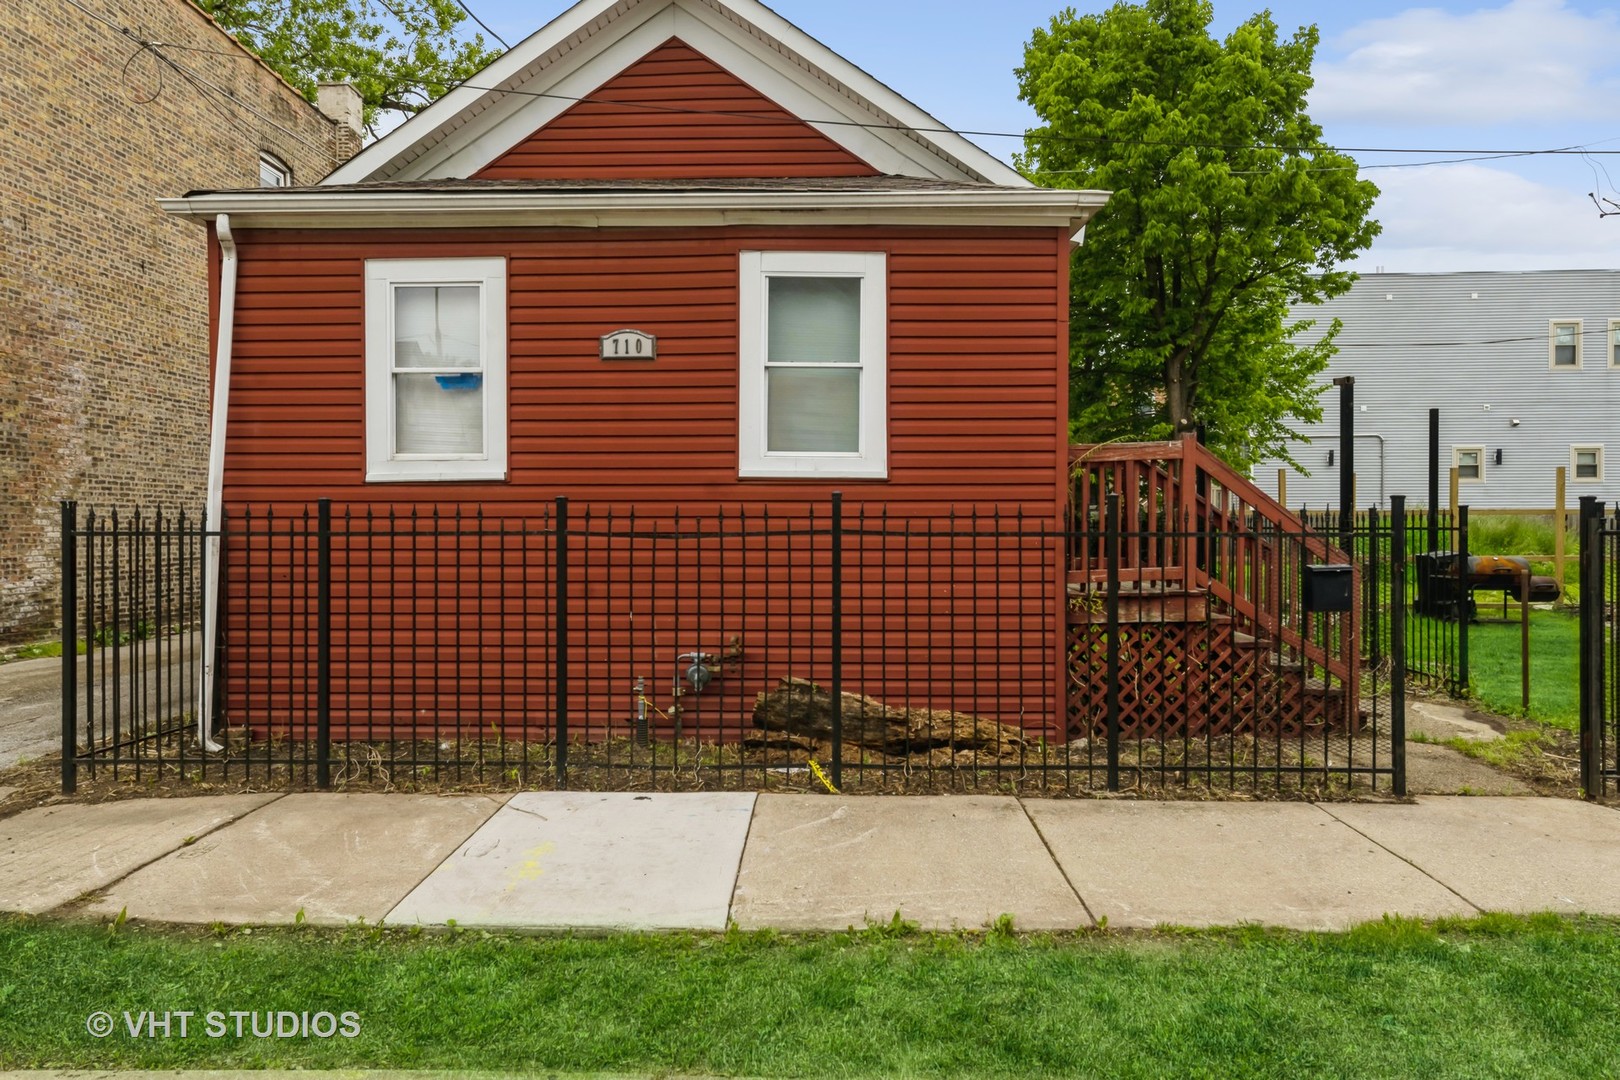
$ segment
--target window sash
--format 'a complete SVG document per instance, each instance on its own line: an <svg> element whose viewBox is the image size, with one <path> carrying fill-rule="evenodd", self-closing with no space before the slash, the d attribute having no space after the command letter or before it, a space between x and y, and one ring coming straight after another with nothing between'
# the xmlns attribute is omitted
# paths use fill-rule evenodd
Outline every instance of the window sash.
<svg viewBox="0 0 1620 1080"><path fill-rule="evenodd" d="M1602 449L1595 447L1578 447L1572 449L1571 456L1573 478L1579 480L1600 480L1602 473Z"/></svg>
<svg viewBox="0 0 1620 1080"><path fill-rule="evenodd" d="M739 303L739 476L811 476L884 478L886 474L887 377L886 258L882 253L810 252L741 252Z"/></svg>
<svg viewBox="0 0 1620 1080"><path fill-rule="evenodd" d="M473 259L371 260L366 263L366 419L367 477L368 481L504 479L506 470L505 403L505 259Z"/></svg>
<svg viewBox="0 0 1620 1080"><path fill-rule="evenodd" d="M287 165L268 153L261 153L259 157L259 187L275 188L288 186L291 181L291 172Z"/></svg>
<svg viewBox="0 0 1620 1080"><path fill-rule="evenodd" d="M1551 324L1549 344L1550 348L1550 365L1554 368L1574 369L1580 367L1580 324L1576 322L1556 322Z"/></svg>
<svg viewBox="0 0 1620 1080"><path fill-rule="evenodd" d="M1478 480L1483 479L1483 470L1484 454L1482 448L1460 448L1455 451L1454 462L1458 472L1459 480Z"/></svg>

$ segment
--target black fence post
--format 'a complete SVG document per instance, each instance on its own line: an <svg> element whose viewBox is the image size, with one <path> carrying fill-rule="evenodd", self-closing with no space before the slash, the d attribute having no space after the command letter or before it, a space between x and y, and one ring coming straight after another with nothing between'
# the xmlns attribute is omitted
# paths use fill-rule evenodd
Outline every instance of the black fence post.
<svg viewBox="0 0 1620 1080"><path fill-rule="evenodd" d="M331 503L327 497L317 500L317 617L316 754L317 786L324 790L331 787L330 675L331 671Z"/></svg>
<svg viewBox="0 0 1620 1080"><path fill-rule="evenodd" d="M1602 720L1603 644L1602 534L1601 515L1595 496L1584 496L1580 498L1579 605L1579 743L1581 784L1585 798L1595 798L1601 790L1600 743L1596 733Z"/></svg>
<svg viewBox="0 0 1620 1080"><path fill-rule="evenodd" d="M1467 697L1470 691L1469 654L1469 625L1473 610L1472 592L1469 583L1469 568L1468 505L1458 506L1456 527L1458 534L1458 552L1456 585L1458 640L1458 664L1457 685L1454 696Z"/></svg>
<svg viewBox="0 0 1620 1080"><path fill-rule="evenodd" d="M76 790L77 651L76 617L77 609L77 521L76 502L64 499L60 504L61 538L61 625L62 644L61 665L62 750L61 757L61 782L63 794L72 795Z"/></svg>
<svg viewBox="0 0 1620 1080"><path fill-rule="evenodd" d="M1108 580L1106 589L1107 679L1106 689L1107 791L1119 791L1119 775L1120 704L1119 695L1120 644L1119 596L1120 587L1120 497L1117 492L1108 494L1105 513L1104 539Z"/></svg>
<svg viewBox="0 0 1620 1080"><path fill-rule="evenodd" d="M559 790L567 790L568 722L568 658L569 650L568 601L569 576L568 561L568 501L566 496L558 496L555 501L555 608L556 616L554 653L556 666L554 720L554 736L556 743L556 783Z"/></svg>
<svg viewBox="0 0 1620 1080"><path fill-rule="evenodd" d="M1438 408L1431 408L1429 412L1428 447L1428 502L1427 551L1434 552L1439 548L1439 449L1440 413Z"/></svg>
<svg viewBox="0 0 1620 1080"><path fill-rule="evenodd" d="M1339 492L1338 516L1339 546L1348 555L1353 555L1353 511L1355 495L1354 432L1354 376L1336 377L1333 382L1340 390L1339 410L1340 414Z"/></svg>
<svg viewBox="0 0 1620 1080"><path fill-rule="evenodd" d="M1381 545L1380 513L1375 503L1367 512L1366 544L1365 565L1367 569L1363 586L1366 591L1368 602L1363 606L1364 633L1369 643L1368 655L1373 666L1380 664L1383 657L1383 647L1381 617L1380 566L1382 553ZM1352 562L1357 561L1352 553Z"/></svg>
<svg viewBox="0 0 1620 1080"><path fill-rule="evenodd" d="M831 564L831 727L832 731L831 762L832 787L842 787L842 570L842 491L833 491L831 495L830 550Z"/></svg>
<svg viewBox="0 0 1620 1080"><path fill-rule="evenodd" d="M1390 594L1391 720L1390 726L1393 791L1396 796L1403 797L1407 794L1405 731L1406 655L1406 600L1406 512L1404 495L1393 495L1390 500L1391 546L1389 582Z"/></svg>

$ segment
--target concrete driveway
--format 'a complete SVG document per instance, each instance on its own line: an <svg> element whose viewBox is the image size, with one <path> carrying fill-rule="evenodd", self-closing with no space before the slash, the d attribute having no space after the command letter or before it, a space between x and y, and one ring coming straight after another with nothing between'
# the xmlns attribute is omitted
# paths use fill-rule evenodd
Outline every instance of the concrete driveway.
<svg viewBox="0 0 1620 1080"><path fill-rule="evenodd" d="M161 702L169 712L189 712L194 700L198 658L198 635L194 633L127 645L114 650L103 649L78 658L80 695L77 729L82 743L88 704L93 706L98 725L111 722L115 702L101 697L98 687L111 684L114 662L118 667L122 689L116 707L120 719L155 716ZM61 658L23 660L0 665L0 769L59 750L61 743ZM83 688L87 670L98 693L93 703L85 702Z"/></svg>

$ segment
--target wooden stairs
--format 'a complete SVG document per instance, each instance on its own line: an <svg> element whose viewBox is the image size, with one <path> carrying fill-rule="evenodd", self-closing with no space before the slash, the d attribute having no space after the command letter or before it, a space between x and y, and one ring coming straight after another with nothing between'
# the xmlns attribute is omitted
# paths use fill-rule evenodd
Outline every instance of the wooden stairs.
<svg viewBox="0 0 1620 1080"><path fill-rule="evenodd" d="M1070 540L1067 568L1068 620L1068 736L1074 738L1105 735L1108 710L1109 581L1116 574L1119 663L1117 706L1121 736L1132 740L1226 736L1291 737L1361 729L1358 612L1306 612L1302 585L1305 565L1352 561L1190 436L1174 442L1071 447ZM1109 497L1118 495L1117 530L1109 532ZM1352 582L1352 597L1359 596L1359 575ZM1110 571L1109 545L1116 547Z"/></svg>

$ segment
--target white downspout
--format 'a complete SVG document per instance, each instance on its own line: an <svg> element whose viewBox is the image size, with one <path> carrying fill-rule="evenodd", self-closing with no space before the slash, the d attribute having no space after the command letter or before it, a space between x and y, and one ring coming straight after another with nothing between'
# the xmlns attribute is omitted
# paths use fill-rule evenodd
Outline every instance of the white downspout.
<svg viewBox="0 0 1620 1080"><path fill-rule="evenodd" d="M222 505L223 472L230 380L238 263L237 252L227 213L216 215L215 226L221 254L220 302L215 360L205 512L205 525L211 532L205 542L205 573L202 633L202 665L198 703L198 742L206 751L218 752L224 747L211 739L216 656L221 536L223 532Z"/></svg>

